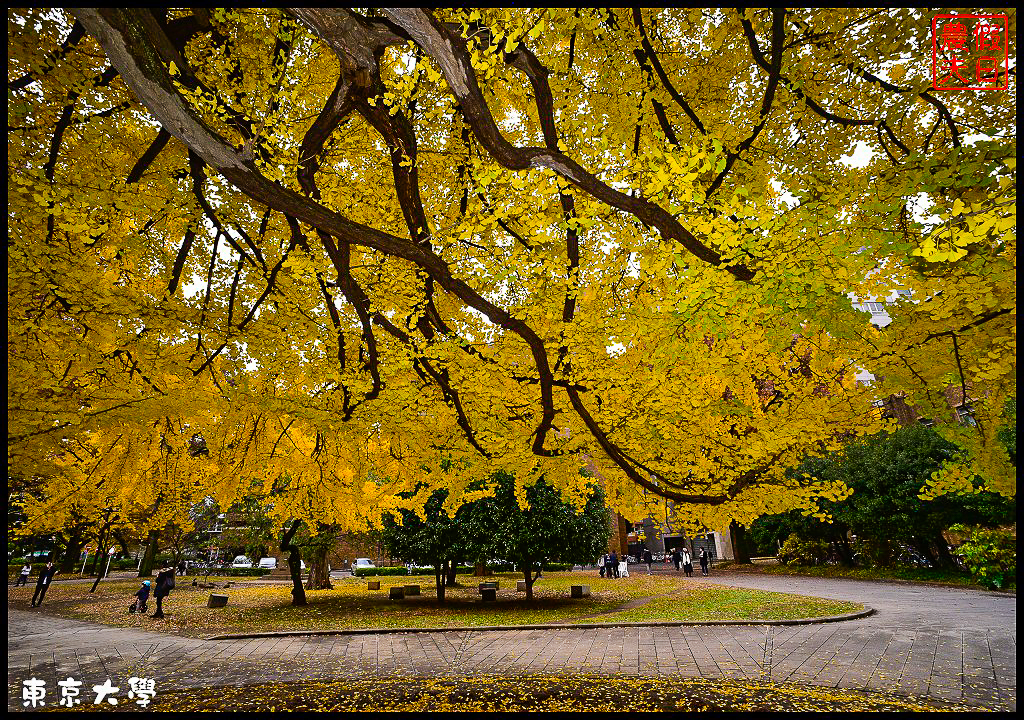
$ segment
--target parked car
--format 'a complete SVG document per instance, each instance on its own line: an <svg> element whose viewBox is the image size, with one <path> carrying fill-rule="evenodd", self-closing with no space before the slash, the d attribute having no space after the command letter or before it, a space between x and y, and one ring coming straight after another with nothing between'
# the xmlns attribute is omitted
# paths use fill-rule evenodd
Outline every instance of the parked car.
<svg viewBox="0 0 1024 720"><path fill-rule="evenodd" d="M247 557L243 555L235 557L231 565L232 568L239 569L249 569L253 568L253 564L251 560Z"/></svg>
<svg viewBox="0 0 1024 720"><path fill-rule="evenodd" d="M268 569L272 570L277 568L277 559L273 557L265 557L260 559L258 567L261 569Z"/></svg>
<svg viewBox="0 0 1024 720"><path fill-rule="evenodd" d="M366 568L374 568L376 567L372 560L368 558L356 558L353 564L353 569Z"/></svg>

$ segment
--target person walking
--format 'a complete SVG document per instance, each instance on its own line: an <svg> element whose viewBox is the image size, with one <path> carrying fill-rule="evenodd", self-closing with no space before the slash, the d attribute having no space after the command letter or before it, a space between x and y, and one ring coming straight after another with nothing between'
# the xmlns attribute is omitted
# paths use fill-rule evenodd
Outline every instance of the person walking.
<svg viewBox="0 0 1024 720"><path fill-rule="evenodd" d="M700 552L699 561L703 577L704 576L708 576L709 557L706 549L701 547Z"/></svg>
<svg viewBox="0 0 1024 720"><path fill-rule="evenodd" d="M154 594L157 603L156 612L150 617L158 619L164 618L162 607L163 600L174 587L174 579L175 571L174 567L166 567L160 571L156 579L156 585Z"/></svg>
<svg viewBox="0 0 1024 720"><path fill-rule="evenodd" d="M671 557L674 567L677 572L680 570L681 564L681 555L678 547L672 549Z"/></svg>
<svg viewBox="0 0 1024 720"><path fill-rule="evenodd" d="M609 564L613 578L620 578L619 563L617 553L613 550L610 554L609 560Z"/></svg>
<svg viewBox="0 0 1024 720"><path fill-rule="evenodd" d="M684 547L681 554L681 560L686 577L692 577L693 570L692 559L689 550Z"/></svg>
<svg viewBox="0 0 1024 720"><path fill-rule="evenodd" d="M647 574L652 574L652 569L653 557L651 551L645 547L642 553L643 561L647 567Z"/></svg>
<svg viewBox="0 0 1024 720"><path fill-rule="evenodd" d="M37 582L35 591L32 600L32 607L36 607L41 606L47 590L51 582L53 577L58 571L54 564L51 560L41 571Z"/></svg>
<svg viewBox="0 0 1024 720"><path fill-rule="evenodd" d="M27 585L27 581L30 575L31 571L31 564L25 564L21 570L19 578L17 581L15 586L23 586Z"/></svg>

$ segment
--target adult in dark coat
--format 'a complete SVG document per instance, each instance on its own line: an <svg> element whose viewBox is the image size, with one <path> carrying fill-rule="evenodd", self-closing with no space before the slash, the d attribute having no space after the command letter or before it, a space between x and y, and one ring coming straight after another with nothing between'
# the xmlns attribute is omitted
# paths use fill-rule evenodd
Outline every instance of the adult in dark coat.
<svg viewBox="0 0 1024 720"><path fill-rule="evenodd" d="M674 565L676 571L680 571L681 561L681 554L678 548L674 548L671 554L672 561Z"/></svg>
<svg viewBox="0 0 1024 720"><path fill-rule="evenodd" d="M41 606L47 590L51 582L53 577L58 571L52 560L40 571L32 601L32 607Z"/></svg>
<svg viewBox="0 0 1024 720"><path fill-rule="evenodd" d="M620 577L619 564L619 560L616 552L613 550L610 554L609 558L609 562L612 574L612 577L618 578Z"/></svg>
<svg viewBox="0 0 1024 720"><path fill-rule="evenodd" d="M648 574L652 573L653 556L650 550L644 547L642 554L643 561L646 565Z"/></svg>
<svg viewBox="0 0 1024 720"><path fill-rule="evenodd" d="M701 547L699 561L702 573L702 575L707 576L709 575L708 569L709 563L709 556L707 550Z"/></svg>
<svg viewBox="0 0 1024 720"><path fill-rule="evenodd" d="M156 579L154 594L157 604L156 611L151 617L159 619L164 618L162 607L162 601L174 587L175 568L171 567L166 567L159 572Z"/></svg>

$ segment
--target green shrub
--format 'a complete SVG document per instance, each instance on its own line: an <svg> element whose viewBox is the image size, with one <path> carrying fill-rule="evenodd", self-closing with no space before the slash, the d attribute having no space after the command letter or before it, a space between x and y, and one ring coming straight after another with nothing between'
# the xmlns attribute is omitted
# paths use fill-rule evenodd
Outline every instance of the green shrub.
<svg viewBox="0 0 1024 720"><path fill-rule="evenodd" d="M891 540L875 538L857 538L852 545L855 560L857 565L868 568L891 568L896 566L900 553L899 544Z"/></svg>
<svg viewBox="0 0 1024 720"><path fill-rule="evenodd" d="M790 565L820 565L825 563L828 551L828 545L822 540L804 540L794 533L787 538L778 554L780 563Z"/></svg>
<svg viewBox="0 0 1024 720"><path fill-rule="evenodd" d="M1015 528L986 529L982 528L972 528L962 525L955 525L949 530L966 538L958 550L973 578L980 584L990 589L1005 589L1015 585L1016 555L1016 545Z"/></svg>
<svg viewBox="0 0 1024 720"><path fill-rule="evenodd" d="M388 576L409 575L408 567L402 566L398 567L381 567L367 568L365 567L355 568L353 572L356 577L380 576ZM415 570L416 574L433 574L433 568L422 568Z"/></svg>

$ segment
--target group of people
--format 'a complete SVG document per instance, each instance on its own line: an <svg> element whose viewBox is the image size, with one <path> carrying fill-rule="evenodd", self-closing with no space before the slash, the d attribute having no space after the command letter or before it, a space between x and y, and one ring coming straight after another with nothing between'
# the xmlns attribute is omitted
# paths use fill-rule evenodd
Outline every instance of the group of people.
<svg viewBox="0 0 1024 720"><path fill-rule="evenodd" d="M599 566L599 570L601 577L618 578L622 576L619 559L616 552L613 551L602 556ZM628 577L628 568L625 575Z"/></svg>
<svg viewBox="0 0 1024 720"><path fill-rule="evenodd" d="M159 570L155 583L154 595L157 604L155 613L151 617L159 619L164 618L162 606L163 601L175 586L175 569L172 565ZM55 564L50 560L40 571L31 603L32 608L41 606L46 593L54 577L59 571ZM147 611L147 604L151 590L151 581L145 580L135 595L136 599L130 607L129 612L138 612L143 613ZM25 586L31 574L32 566L26 563L21 570L15 586Z"/></svg>
<svg viewBox="0 0 1024 720"><path fill-rule="evenodd" d="M681 548L674 548L671 555L676 571L682 569L687 577L692 577L693 573L693 565L691 556L689 550L685 546ZM701 573L704 577L709 575L710 556L706 549L702 547L698 553L698 561L701 569Z"/></svg>
<svg viewBox="0 0 1024 720"><path fill-rule="evenodd" d="M601 557L599 564L600 577L617 578L622 576L617 552L613 551ZM671 556L676 571L682 569L687 577L692 577L694 568L692 558L689 549L685 547L672 549ZM710 556L706 548L701 547L696 553L702 576L709 576ZM652 574L653 555L649 549L645 548L640 553L640 559L647 567L648 574Z"/></svg>
<svg viewBox="0 0 1024 720"><path fill-rule="evenodd" d="M175 586L175 569L172 565L162 569L158 572L155 583L154 595L157 606L152 618L161 619L165 617L163 613L162 604L164 599ZM150 594L151 582L147 580L142 583L141 587L136 593L136 602L129 608L129 612L145 613L147 609L147 602Z"/></svg>

